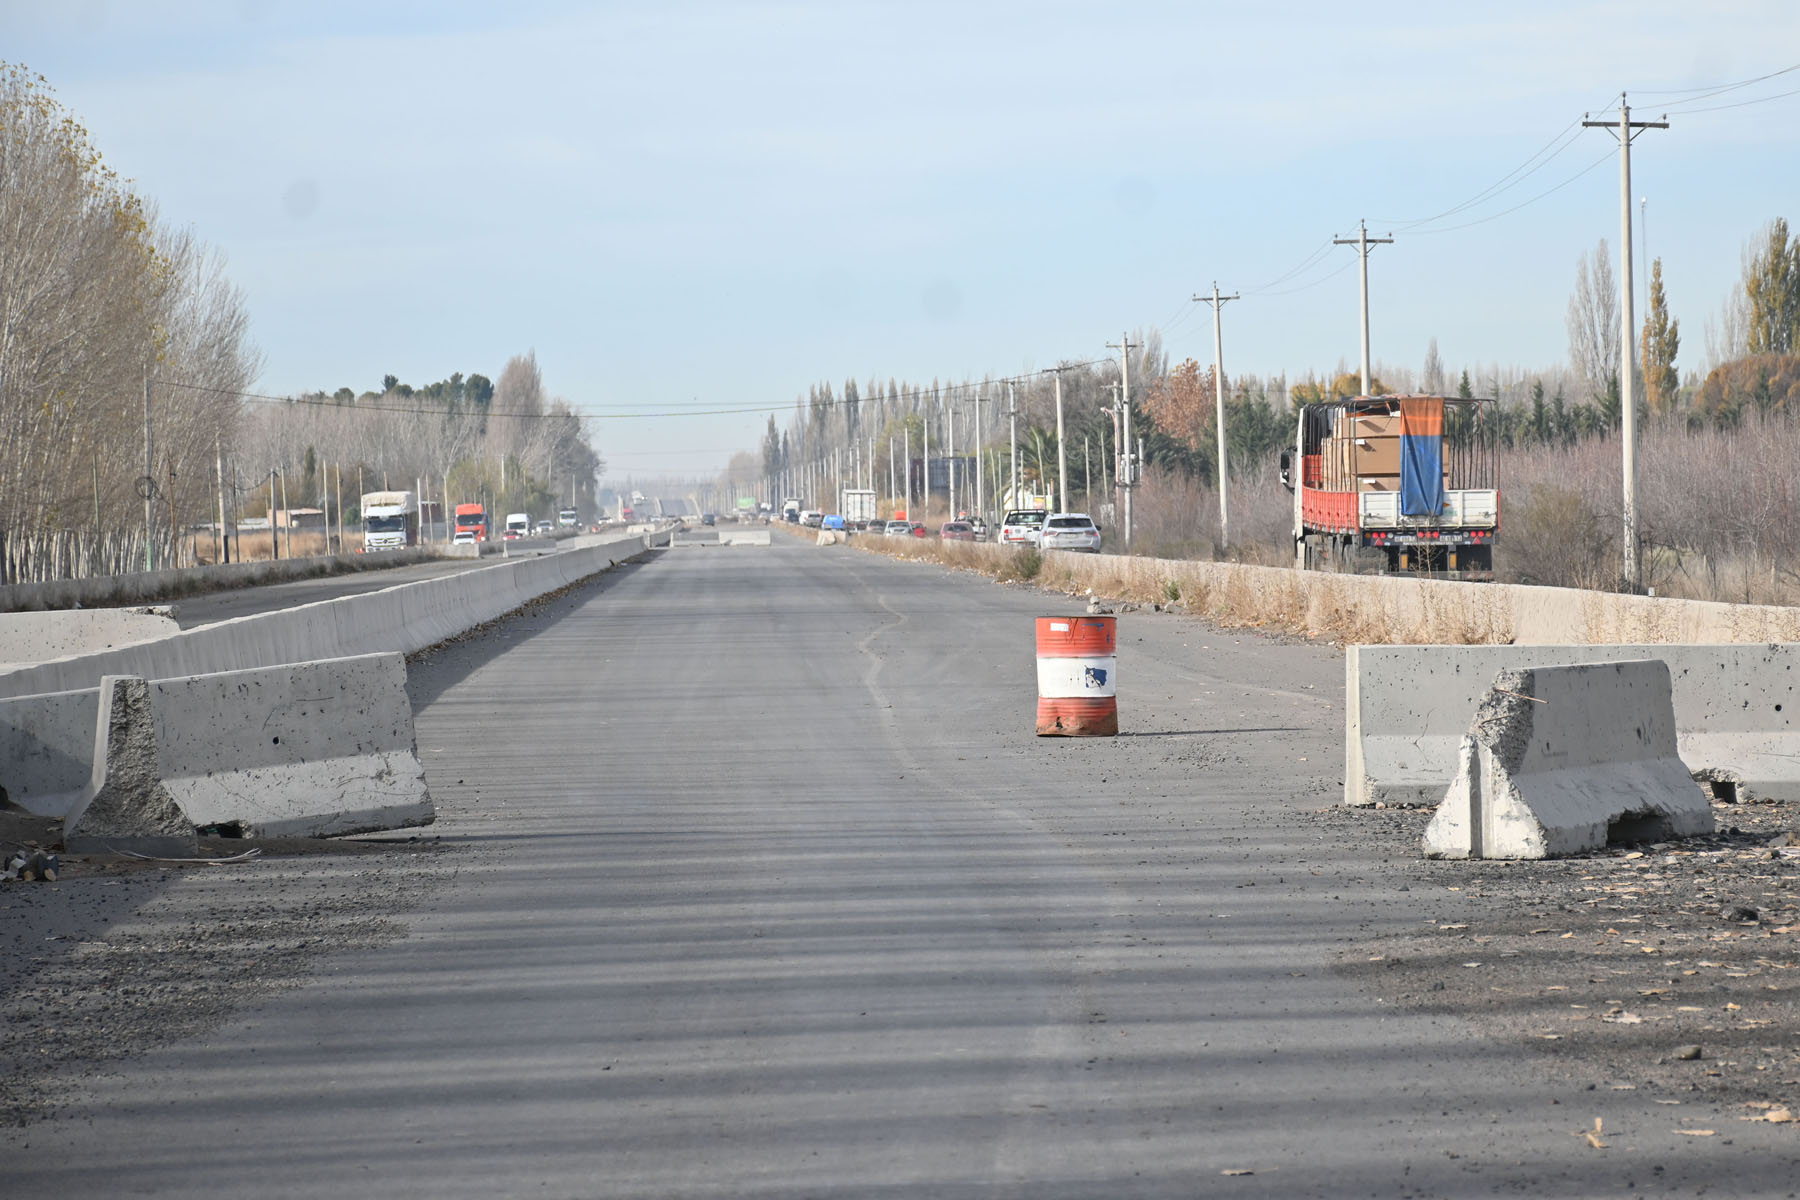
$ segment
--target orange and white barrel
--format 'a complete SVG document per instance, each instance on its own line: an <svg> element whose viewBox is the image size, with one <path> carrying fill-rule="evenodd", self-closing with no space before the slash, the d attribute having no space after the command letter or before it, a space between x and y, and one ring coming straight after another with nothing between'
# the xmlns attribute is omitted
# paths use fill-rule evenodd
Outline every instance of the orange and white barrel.
<svg viewBox="0 0 1800 1200"><path fill-rule="evenodd" d="M1118 731L1116 696L1116 618L1112 616L1086 616L1082 617L1038 617L1036 623L1038 698L1036 733L1040 736L1114 736Z"/></svg>

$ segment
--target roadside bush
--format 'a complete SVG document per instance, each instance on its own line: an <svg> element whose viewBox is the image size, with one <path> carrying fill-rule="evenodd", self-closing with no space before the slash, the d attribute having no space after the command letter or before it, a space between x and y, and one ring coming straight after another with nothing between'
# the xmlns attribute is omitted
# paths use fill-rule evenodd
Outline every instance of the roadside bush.
<svg viewBox="0 0 1800 1200"><path fill-rule="evenodd" d="M995 577L1001 581L1029 582L1037 577L1043 565L1043 560L1040 551L1033 547L1021 547L1012 553L1001 566Z"/></svg>

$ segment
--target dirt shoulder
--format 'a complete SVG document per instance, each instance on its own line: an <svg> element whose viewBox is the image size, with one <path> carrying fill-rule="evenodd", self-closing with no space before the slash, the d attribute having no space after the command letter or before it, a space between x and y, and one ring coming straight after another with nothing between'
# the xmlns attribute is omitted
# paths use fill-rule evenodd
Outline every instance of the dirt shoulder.
<svg viewBox="0 0 1800 1200"><path fill-rule="evenodd" d="M1431 815L1425 810L1331 810L1314 818L1390 842L1414 861L1396 864L1403 886L1435 894L1441 912L1414 932L1369 941L1344 952L1337 965L1389 1005L1466 1019L1555 1075L1597 1088L1640 1089L1677 1101L1692 1098L1740 1104L1747 1119L1784 1108L1800 1118L1800 846L1790 832L1800 826L1800 804L1714 804L1719 832L1711 836L1607 850L1575 858L1530 862L1439 862L1418 858L1418 839Z"/></svg>

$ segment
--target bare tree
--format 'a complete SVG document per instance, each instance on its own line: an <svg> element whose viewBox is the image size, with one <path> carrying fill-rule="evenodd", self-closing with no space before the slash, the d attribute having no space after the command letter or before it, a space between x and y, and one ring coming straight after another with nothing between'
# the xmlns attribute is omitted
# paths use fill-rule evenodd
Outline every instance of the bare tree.
<svg viewBox="0 0 1800 1200"><path fill-rule="evenodd" d="M1570 364L1592 398L1604 397L1617 377L1620 359L1620 321L1617 286L1611 263L1608 243L1603 238L1591 254L1578 260L1575 289L1568 306L1567 325L1570 343Z"/></svg>

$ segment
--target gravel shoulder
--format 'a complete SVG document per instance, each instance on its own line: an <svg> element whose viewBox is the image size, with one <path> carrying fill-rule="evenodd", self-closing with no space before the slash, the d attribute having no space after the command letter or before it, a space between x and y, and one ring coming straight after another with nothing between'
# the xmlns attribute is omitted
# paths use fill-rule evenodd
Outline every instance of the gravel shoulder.
<svg viewBox="0 0 1800 1200"><path fill-rule="evenodd" d="M1370 940L1342 953L1337 967L1395 1006L1465 1018L1557 1077L1597 1088L1646 1090L1673 1100L1738 1104L1745 1119L1800 1112L1800 848L1794 837L1800 806L1774 803L1714 804L1718 834L1673 842L1616 847L1580 857L1532 862L1439 862L1418 858L1418 839L1430 817L1429 810L1327 810L1312 817L1351 836L1387 841L1394 849L1397 885L1434 896L1437 915L1411 933Z"/></svg>

